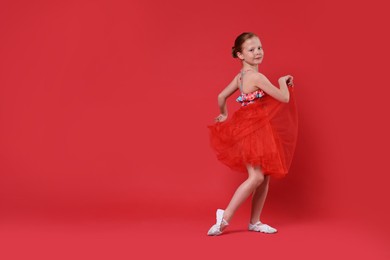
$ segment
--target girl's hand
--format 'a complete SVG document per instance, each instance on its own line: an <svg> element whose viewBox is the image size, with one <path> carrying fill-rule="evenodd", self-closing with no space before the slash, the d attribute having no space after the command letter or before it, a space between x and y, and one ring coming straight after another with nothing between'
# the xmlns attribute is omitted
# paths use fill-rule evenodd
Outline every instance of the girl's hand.
<svg viewBox="0 0 390 260"><path fill-rule="evenodd" d="M293 76L289 75L285 75L287 76L283 76L279 78L279 82L281 81L285 82L288 86L292 87L294 85L293 82Z"/></svg>
<svg viewBox="0 0 390 260"><path fill-rule="evenodd" d="M227 119L227 115L220 114L220 115L215 118L215 121L218 122L222 122L226 120Z"/></svg>

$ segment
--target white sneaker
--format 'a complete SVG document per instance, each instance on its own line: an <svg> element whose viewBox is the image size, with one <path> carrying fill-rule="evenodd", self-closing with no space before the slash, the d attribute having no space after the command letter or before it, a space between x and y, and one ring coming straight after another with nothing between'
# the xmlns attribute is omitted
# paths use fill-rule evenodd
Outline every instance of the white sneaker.
<svg viewBox="0 0 390 260"><path fill-rule="evenodd" d="M250 223L248 227L249 230L252 231L267 233L276 233L277 231L276 229L266 224L264 224L259 221L257 223L253 224Z"/></svg>
<svg viewBox="0 0 390 260"><path fill-rule="evenodd" d="M223 232L221 229L221 224L223 223L224 226L228 226L229 225L228 222L224 219L223 218L224 210L220 209L217 209L216 214L216 224L213 225L209 230L207 234L207 235L212 236L216 236L222 234Z"/></svg>

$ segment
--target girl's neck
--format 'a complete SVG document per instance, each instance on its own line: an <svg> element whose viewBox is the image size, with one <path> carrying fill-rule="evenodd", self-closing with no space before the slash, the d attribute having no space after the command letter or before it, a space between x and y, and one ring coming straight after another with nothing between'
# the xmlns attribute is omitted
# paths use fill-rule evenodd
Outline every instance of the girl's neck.
<svg viewBox="0 0 390 260"><path fill-rule="evenodd" d="M256 72L258 72L258 65L250 65L246 63L243 63L243 67L242 67L241 71L243 71L243 72L252 70Z"/></svg>

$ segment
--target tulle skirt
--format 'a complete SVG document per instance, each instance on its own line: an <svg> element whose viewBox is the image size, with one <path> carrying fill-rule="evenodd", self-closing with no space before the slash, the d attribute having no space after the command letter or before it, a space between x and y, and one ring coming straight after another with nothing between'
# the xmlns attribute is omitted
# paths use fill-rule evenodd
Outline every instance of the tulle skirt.
<svg viewBox="0 0 390 260"><path fill-rule="evenodd" d="M288 173L292 160L296 144L298 131L298 120L297 109L294 94L293 87L289 87L290 95L290 99L289 103L282 103L267 95L258 99L253 103L242 107L233 114L231 118L223 122L218 122L208 127L210 131L210 143L212 147L216 152L218 160L232 169L241 172L247 172L247 164L254 166L260 166L265 174L279 178L283 177Z"/></svg>

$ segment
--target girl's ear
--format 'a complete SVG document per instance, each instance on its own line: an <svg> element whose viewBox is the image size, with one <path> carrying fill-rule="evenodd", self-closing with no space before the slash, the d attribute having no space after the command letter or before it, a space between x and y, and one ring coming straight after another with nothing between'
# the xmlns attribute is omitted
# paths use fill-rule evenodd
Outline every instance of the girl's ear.
<svg viewBox="0 0 390 260"><path fill-rule="evenodd" d="M236 53L238 58L241 60L245 59L244 58L243 55L239 52Z"/></svg>

